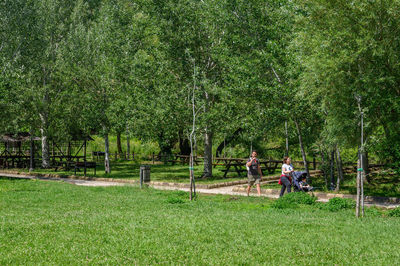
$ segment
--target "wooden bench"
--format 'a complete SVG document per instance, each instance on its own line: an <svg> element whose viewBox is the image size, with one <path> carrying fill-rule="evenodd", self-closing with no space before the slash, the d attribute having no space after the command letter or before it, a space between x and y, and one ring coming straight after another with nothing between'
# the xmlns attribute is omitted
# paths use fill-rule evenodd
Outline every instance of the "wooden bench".
<svg viewBox="0 0 400 266"><path fill-rule="evenodd" d="M78 170L79 172L80 168L83 168L84 170L84 174L86 177L86 169L89 168L95 169L94 170L94 175L96 175L96 166L97 166L96 162L77 162L75 163L74 172L76 176L76 171Z"/></svg>

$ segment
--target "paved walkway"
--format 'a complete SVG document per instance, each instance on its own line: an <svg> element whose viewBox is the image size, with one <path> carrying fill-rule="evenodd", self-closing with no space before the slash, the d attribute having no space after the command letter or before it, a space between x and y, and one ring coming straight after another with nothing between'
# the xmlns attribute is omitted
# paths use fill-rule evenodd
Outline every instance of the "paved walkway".
<svg viewBox="0 0 400 266"><path fill-rule="evenodd" d="M81 186L92 186L96 187L101 186L105 187L112 186L134 185L131 183L124 183L112 181L86 180L67 178L39 177L34 175L19 174L1 173L0 171L0 176L5 177L25 179L35 179L55 181L60 181ZM228 195L247 196L244 185L235 185L233 186L220 187L211 189L201 188L197 188L195 192L203 194L217 194ZM387 200L385 201L378 200L384 198L376 197L379 199L374 199L375 197L370 197L369 201L365 201L365 206L375 206L387 208L394 208L400 206L398 199L394 198L386 198L396 200L391 202ZM353 195L348 195L328 193L317 193L318 201L323 202L327 202L331 198L335 196L346 197L353 197ZM154 188L161 190L177 190L189 192L191 190L187 187L180 187L164 185L149 185ZM279 197L279 190L275 189L262 189L262 197L274 198L275 199ZM254 187L249 195L254 196L258 196Z"/></svg>

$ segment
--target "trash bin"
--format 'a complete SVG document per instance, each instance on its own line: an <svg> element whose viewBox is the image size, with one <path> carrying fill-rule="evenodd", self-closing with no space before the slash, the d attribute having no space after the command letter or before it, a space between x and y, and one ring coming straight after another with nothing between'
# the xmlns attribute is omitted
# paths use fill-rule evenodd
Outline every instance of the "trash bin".
<svg viewBox="0 0 400 266"><path fill-rule="evenodd" d="M141 187L143 183L149 183L150 181L150 165L141 165L140 168L140 181Z"/></svg>

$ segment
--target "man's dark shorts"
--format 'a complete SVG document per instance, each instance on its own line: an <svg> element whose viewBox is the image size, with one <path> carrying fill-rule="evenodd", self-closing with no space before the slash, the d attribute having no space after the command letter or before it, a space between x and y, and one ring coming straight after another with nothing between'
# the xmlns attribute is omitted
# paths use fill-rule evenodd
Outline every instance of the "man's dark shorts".
<svg viewBox="0 0 400 266"><path fill-rule="evenodd" d="M261 176L259 175L254 175L248 174L248 185L251 186L255 184L260 184Z"/></svg>

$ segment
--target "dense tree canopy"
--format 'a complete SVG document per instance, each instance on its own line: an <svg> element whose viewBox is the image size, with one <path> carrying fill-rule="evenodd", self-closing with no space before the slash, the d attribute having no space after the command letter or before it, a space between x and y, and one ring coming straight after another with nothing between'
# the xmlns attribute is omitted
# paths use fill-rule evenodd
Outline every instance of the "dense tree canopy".
<svg viewBox="0 0 400 266"><path fill-rule="evenodd" d="M43 166L48 166L48 138L67 138L72 131L95 132L107 136L110 132L123 133L157 142L163 152L169 152L178 143L185 149L192 124L192 91L194 87L197 118L196 129L200 152L211 158L212 148L216 149L224 139L238 135L257 146L262 142L274 143L283 149L285 121L289 124L291 144L300 142L303 155L340 147L356 148L359 141L359 110L354 96L361 96L366 122L367 146L383 162L394 162L400 159L399 129L400 125L400 69L399 62L400 0L363 1L325 0L302 1L276 0L271 1L251 0L222 1L174 0L99 0L95 1L23 0L5 0L0 2L0 132L30 131L42 135ZM205 175L212 175L209 165L205 169Z"/></svg>

